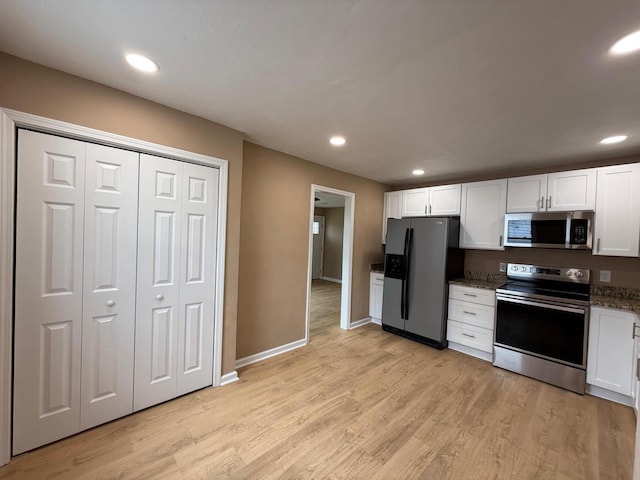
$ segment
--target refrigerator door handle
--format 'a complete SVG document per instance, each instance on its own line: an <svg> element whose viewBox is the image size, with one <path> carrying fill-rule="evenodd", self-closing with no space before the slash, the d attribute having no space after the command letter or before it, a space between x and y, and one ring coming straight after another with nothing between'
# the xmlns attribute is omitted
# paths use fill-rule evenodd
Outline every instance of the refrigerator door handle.
<svg viewBox="0 0 640 480"><path fill-rule="evenodd" d="M410 229L408 227L405 231L404 248L403 255L403 259L405 266L405 271L404 275L402 279L401 290L401 319L404 320L406 319L406 307L405 303L406 293L406 288L407 276L406 271L408 250L409 244L409 233Z"/></svg>
<svg viewBox="0 0 640 480"><path fill-rule="evenodd" d="M406 248L406 253L405 258L406 262L404 288L404 309L405 313L404 318L405 320L409 320L409 301L410 283L411 265L413 245L413 241L414 229L410 228L408 232L408 244Z"/></svg>

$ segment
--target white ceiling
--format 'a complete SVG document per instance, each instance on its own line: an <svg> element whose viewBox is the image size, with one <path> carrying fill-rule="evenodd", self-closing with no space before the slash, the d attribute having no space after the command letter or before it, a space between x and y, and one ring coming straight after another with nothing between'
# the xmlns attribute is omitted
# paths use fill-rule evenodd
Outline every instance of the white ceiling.
<svg viewBox="0 0 640 480"><path fill-rule="evenodd" d="M322 191L316 191L315 194L316 201L315 202L315 207L324 208L330 208L345 207L345 197L343 196Z"/></svg>
<svg viewBox="0 0 640 480"><path fill-rule="evenodd" d="M606 51L622 35L640 29L640 0L108 0L1 0L0 5L0 50L192 113L244 132L250 141L338 169L391 184L415 182L409 171L420 166L427 170L427 179L450 178L494 170L563 164L640 152L640 54L612 58ZM161 71L153 76L134 73L122 59L126 52L144 53L159 63ZM621 133L629 135L627 143L601 147L600 138ZM349 143L340 149L328 145L329 135L342 133Z"/></svg>

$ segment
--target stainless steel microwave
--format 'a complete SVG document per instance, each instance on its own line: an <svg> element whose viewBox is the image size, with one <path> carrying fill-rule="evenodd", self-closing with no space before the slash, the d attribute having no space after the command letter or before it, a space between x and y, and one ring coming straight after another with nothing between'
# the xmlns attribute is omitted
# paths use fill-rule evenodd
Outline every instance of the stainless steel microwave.
<svg viewBox="0 0 640 480"><path fill-rule="evenodd" d="M592 241L593 212L578 212L528 213L516 214L506 214L504 226L504 245L511 247L531 247L569 249L592 249Z"/></svg>

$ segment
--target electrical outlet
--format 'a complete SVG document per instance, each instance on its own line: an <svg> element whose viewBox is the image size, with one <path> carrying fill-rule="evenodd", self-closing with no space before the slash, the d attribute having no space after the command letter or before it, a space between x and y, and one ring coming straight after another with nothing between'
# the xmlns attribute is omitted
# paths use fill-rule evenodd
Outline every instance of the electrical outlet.
<svg viewBox="0 0 640 480"><path fill-rule="evenodd" d="M506 272L506 265L508 265L504 262L500 262L499 265L499 271L502 272Z"/></svg>
<svg viewBox="0 0 640 480"><path fill-rule="evenodd" d="M601 270L600 273L600 281L603 282L611 282L611 271L605 270Z"/></svg>

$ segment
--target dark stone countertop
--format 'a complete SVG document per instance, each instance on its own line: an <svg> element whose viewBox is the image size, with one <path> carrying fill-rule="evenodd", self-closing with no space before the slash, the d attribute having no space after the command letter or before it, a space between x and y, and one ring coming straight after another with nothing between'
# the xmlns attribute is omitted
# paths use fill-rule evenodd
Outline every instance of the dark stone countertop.
<svg viewBox="0 0 640 480"><path fill-rule="evenodd" d="M384 273L384 263L377 263L375 264L370 264L370 270L371 272L380 273Z"/></svg>

